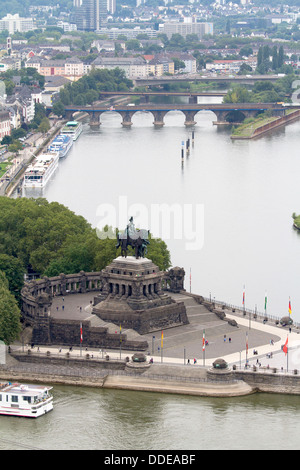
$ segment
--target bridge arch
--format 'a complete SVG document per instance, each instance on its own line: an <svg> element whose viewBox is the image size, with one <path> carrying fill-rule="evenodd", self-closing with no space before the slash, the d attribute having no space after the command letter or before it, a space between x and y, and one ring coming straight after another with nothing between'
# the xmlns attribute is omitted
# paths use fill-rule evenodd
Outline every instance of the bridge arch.
<svg viewBox="0 0 300 470"><path fill-rule="evenodd" d="M227 122L232 123L240 123L244 121L246 117L246 113L240 110L234 110L227 112L225 119Z"/></svg>
<svg viewBox="0 0 300 470"><path fill-rule="evenodd" d="M104 126L108 125L114 127L119 127L121 122L122 122L122 117L118 111L108 109L107 111L102 112L100 117L101 121L101 125L105 125Z"/></svg>

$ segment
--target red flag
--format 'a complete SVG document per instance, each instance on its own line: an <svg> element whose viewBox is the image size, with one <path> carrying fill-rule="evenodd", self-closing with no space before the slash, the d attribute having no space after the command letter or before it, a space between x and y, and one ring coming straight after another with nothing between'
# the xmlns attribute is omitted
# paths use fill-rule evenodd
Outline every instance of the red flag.
<svg viewBox="0 0 300 470"><path fill-rule="evenodd" d="M203 351L205 351L205 329L203 332L202 348Z"/></svg>
<svg viewBox="0 0 300 470"><path fill-rule="evenodd" d="M81 344L83 340L82 327L82 323L80 323L80 342Z"/></svg>
<svg viewBox="0 0 300 470"><path fill-rule="evenodd" d="M286 356L288 352L288 336L285 343L285 345L283 347L283 351L285 354Z"/></svg>

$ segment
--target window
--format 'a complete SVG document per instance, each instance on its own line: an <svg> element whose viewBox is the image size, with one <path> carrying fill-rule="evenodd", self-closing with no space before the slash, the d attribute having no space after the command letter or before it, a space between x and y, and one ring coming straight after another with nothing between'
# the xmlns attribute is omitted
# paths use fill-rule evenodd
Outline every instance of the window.
<svg viewBox="0 0 300 470"><path fill-rule="evenodd" d="M18 403L18 396L13 396L12 394L11 399L11 401L14 403Z"/></svg>

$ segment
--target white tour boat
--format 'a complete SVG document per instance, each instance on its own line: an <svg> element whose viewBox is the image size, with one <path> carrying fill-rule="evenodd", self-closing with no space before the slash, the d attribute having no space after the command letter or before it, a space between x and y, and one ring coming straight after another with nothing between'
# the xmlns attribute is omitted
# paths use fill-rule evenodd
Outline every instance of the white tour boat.
<svg viewBox="0 0 300 470"><path fill-rule="evenodd" d="M6 415L36 418L47 413L53 409L53 397L49 392L53 387L42 385L37 385L14 383L6 382L8 383L0 383L0 415Z"/></svg>
<svg viewBox="0 0 300 470"><path fill-rule="evenodd" d="M58 167L59 155L58 153L46 153L48 154L43 154L37 157L30 166L26 169L24 177L24 181L23 186L26 188L41 188L45 187L47 183L57 168Z"/></svg>
<svg viewBox="0 0 300 470"><path fill-rule="evenodd" d="M66 156L72 147L74 142L71 136L61 134L55 138L50 145L48 149L49 153L57 153L59 154L59 158L62 158Z"/></svg>
<svg viewBox="0 0 300 470"><path fill-rule="evenodd" d="M64 135L71 136L74 141L79 137L83 129L82 123L77 121L70 121L68 122L67 122L61 131L61 134Z"/></svg>

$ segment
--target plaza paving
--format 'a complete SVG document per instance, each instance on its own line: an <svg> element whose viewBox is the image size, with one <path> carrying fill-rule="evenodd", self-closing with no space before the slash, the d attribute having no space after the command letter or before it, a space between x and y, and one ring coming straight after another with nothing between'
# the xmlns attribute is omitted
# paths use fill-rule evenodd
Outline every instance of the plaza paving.
<svg viewBox="0 0 300 470"><path fill-rule="evenodd" d="M300 369L300 337L297 329L289 333L287 329L276 325L270 321L265 324L261 321L251 319L251 323L248 318L225 310L226 318L237 320L238 327L230 326L226 320L220 320L217 315L211 312L205 307L197 303L194 298L184 294L171 294L176 301L184 301L190 323L180 327L165 329L163 333L163 353L161 349L161 330L141 336L148 341L149 347L147 353L156 363L175 364L187 364L188 360L193 367L196 358L196 366L203 365L211 365L216 358L222 357L229 363L244 367L246 359L246 338L248 333L248 351L247 358L252 365L258 361L262 367L295 368ZM60 318L91 321L93 326L106 326L110 333L119 334L119 329L117 325L106 323L91 313L91 309L94 293L77 294L54 298L50 314L55 318ZM286 339L289 334L289 353L287 358L281 349ZM140 336L135 331L122 329L122 333L131 338ZM120 358L120 350L107 350L111 358ZM203 330L208 344L205 350L205 357L203 357L202 346ZM88 350L96 357L102 357L105 352L101 350ZM133 351L121 351L122 357L130 355ZM271 352L273 357L267 357ZM258 354L254 356L254 349Z"/></svg>

